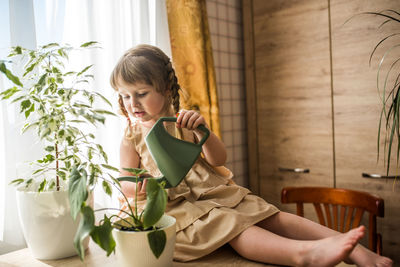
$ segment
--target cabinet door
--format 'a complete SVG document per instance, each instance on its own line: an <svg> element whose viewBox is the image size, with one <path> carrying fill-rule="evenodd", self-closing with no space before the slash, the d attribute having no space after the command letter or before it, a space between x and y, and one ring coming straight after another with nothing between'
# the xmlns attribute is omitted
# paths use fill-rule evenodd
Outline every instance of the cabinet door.
<svg viewBox="0 0 400 267"><path fill-rule="evenodd" d="M370 16L357 16L345 24L346 20L356 14L367 11L378 11L386 9L400 10L400 4L398 0L387 1L361 0L354 1L340 0L332 0L331 5L333 70L334 105L336 157L336 175L337 187L348 188L365 191L378 195L385 200L385 218L378 221L378 229L383 237L383 249L384 255L390 256L399 263L400 233L399 229L400 219L400 182L392 179L368 179L362 177L362 172L386 175L386 170L383 164L384 152L381 148L380 160L377 164L377 142L378 126L381 106L380 97L376 87L377 81L376 76L379 59L378 55L383 55L384 47L378 49L370 67L368 62L370 54L375 46L383 36L398 32L398 24L389 23L378 30L379 25L386 19ZM400 38L395 38L387 43L387 45L400 44ZM400 174L399 169L391 168L391 174ZM400 57L400 50L396 50L392 56ZM396 161L392 160L391 166L396 167ZM384 143L382 141L380 147L383 148ZM397 157L394 152L393 158Z"/></svg>
<svg viewBox="0 0 400 267"><path fill-rule="evenodd" d="M248 118L256 121L256 129L248 129L256 133L258 148L252 150L249 146L251 160L252 153L256 153L259 182L259 192L267 201L294 213L295 205L280 205L280 190L286 186L333 186L333 153L329 42L328 11L326 1L313 0L307 1L254 0L252 7L254 48L253 53L255 74L254 91L254 105L247 108L255 110L255 118ZM287 171L280 171L279 168L288 169L309 169L310 173L299 173Z"/></svg>

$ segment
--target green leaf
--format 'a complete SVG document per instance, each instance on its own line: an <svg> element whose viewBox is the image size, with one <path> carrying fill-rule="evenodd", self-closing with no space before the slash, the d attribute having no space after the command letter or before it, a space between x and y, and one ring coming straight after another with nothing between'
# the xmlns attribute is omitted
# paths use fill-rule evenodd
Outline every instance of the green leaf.
<svg viewBox="0 0 400 267"><path fill-rule="evenodd" d="M94 112L101 114L106 114L114 116L116 116L116 114L112 112L105 110L99 109L95 109Z"/></svg>
<svg viewBox="0 0 400 267"><path fill-rule="evenodd" d="M7 68L4 62L3 62L1 63L0 64L0 71L4 73L8 79L18 86L23 87L23 85L20 81L18 77L14 76Z"/></svg>
<svg viewBox="0 0 400 267"><path fill-rule="evenodd" d="M100 93L94 92L97 96L98 96L104 101L111 107L112 107L112 103L106 98L102 95Z"/></svg>
<svg viewBox="0 0 400 267"><path fill-rule="evenodd" d="M147 236L150 247L155 257L158 259L164 250L166 243L167 238L166 237L166 233L163 231L165 230L157 230L149 232Z"/></svg>
<svg viewBox="0 0 400 267"><path fill-rule="evenodd" d="M95 226L93 230L90 235L95 243L96 243L103 249L107 252L107 256L109 256L115 249L116 244L114 238L113 240L112 232L113 228L110 219L104 215L103 223L99 226Z"/></svg>
<svg viewBox="0 0 400 267"><path fill-rule="evenodd" d="M27 67L25 73L23 75L24 78L28 73L30 73L35 67L40 62L36 62L32 63L28 68Z"/></svg>
<svg viewBox="0 0 400 267"><path fill-rule="evenodd" d="M9 185L13 184L18 185L24 182L24 179L23 179L19 178L21 179L16 179L11 181L9 184Z"/></svg>
<svg viewBox="0 0 400 267"><path fill-rule="evenodd" d="M110 186L107 181L103 180L102 184L103 188L103 189L107 195L112 196L112 190Z"/></svg>
<svg viewBox="0 0 400 267"><path fill-rule="evenodd" d="M52 47L56 47L60 45L57 43L50 43L45 45L41 47L44 49L51 48Z"/></svg>
<svg viewBox="0 0 400 267"><path fill-rule="evenodd" d="M35 106L33 102L29 109L26 110L24 114L25 114L25 118L28 118L31 113L35 110Z"/></svg>
<svg viewBox="0 0 400 267"><path fill-rule="evenodd" d="M119 172L119 169L110 165L106 164L101 164L101 166L107 169L114 171Z"/></svg>
<svg viewBox="0 0 400 267"><path fill-rule="evenodd" d="M54 180L52 180L48 188L50 189L48 190L52 190L55 186L56 184Z"/></svg>
<svg viewBox="0 0 400 267"><path fill-rule="evenodd" d="M146 189L146 204L143 215L143 221L144 229L154 225L162 216L164 214L167 202L167 194L164 188L153 178L148 178Z"/></svg>
<svg viewBox="0 0 400 267"><path fill-rule="evenodd" d="M81 208L83 203L85 202L88 197L88 192L86 187L87 181L87 174L85 170L83 169L79 172L76 166L74 166L70 174L69 181L69 198L71 209L71 214L74 219L75 220Z"/></svg>
<svg viewBox="0 0 400 267"><path fill-rule="evenodd" d="M94 228L95 219L94 212L92 208L88 206L83 206L81 212L81 219L76 233L74 239L74 246L79 256L82 261L84 260L85 253L85 249L83 245L83 242L86 237L90 235Z"/></svg>
<svg viewBox="0 0 400 267"><path fill-rule="evenodd" d="M140 175L146 173L147 171L143 169L137 168L123 168L123 170L125 170L133 174L134 175Z"/></svg>
<svg viewBox="0 0 400 267"><path fill-rule="evenodd" d="M108 174L111 180L121 188L121 185L119 181L115 178L109 174Z"/></svg>
<svg viewBox="0 0 400 267"><path fill-rule="evenodd" d="M31 174L34 175L43 171L45 169L42 168L40 168L36 170Z"/></svg>
<svg viewBox="0 0 400 267"><path fill-rule="evenodd" d="M87 47L91 46L95 44L98 44L98 42L94 41L89 41L91 42L87 42L81 45L80 47Z"/></svg>
<svg viewBox="0 0 400 267"><path fill-rule="evenodd" d="M93 66L93 65L93 64L86 67L81 71L76 75L79 76L86 72L88 70Z"/></svg>
<svg viewBox="0 0 400 267"><path fill-rule="evenodd" d="M21 109L21 112L27 109L31 106L31 102L28 98L27 100L22 101L20 105Z"/></svg>
<svg viewBox="0 0 400 267"><path fill-rule="evenodd" d="M33 180L31 177L30 179L29 179L25 182L25 186L26 188L30 186L32 184Z"/></svg>
<svg viewBox="0 0 400 267"><path fill-rule="evenodd" d="M54 151L55 150L54 146L46 146L45 149L45 151L50 152Z"/></svg>
<svg viewBox="0 0 400 267"><path fill-rule="evenodd" d="M0 93L0 96L2 96L2 99L8 99L14 95L16 93L20 91L17 87L13 87L11 88L6 90Z"/></svg>
<svg viewBox="0 0 400 267"><path fill-rule="evenodd" d="M42 192L44 189L47 183L47 181L45 178L40 184L38 190L38 192Z"/></svg>

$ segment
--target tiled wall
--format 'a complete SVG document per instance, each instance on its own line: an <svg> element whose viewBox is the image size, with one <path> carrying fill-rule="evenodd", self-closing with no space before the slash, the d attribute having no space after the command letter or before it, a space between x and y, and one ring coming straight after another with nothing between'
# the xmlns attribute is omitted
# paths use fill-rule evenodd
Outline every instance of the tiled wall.
<svg viewBox="0 0 400 267"><path fill-rule="evenodd" d="M228 156L228 160L226 166L234 172L234 179L238 184L248 186L247 163L246 118L244 75L244 63L241 10L241 0L206 0L209 26L210 30L214 61L216 72L221 125L222 138L227 148Z"/></svg>

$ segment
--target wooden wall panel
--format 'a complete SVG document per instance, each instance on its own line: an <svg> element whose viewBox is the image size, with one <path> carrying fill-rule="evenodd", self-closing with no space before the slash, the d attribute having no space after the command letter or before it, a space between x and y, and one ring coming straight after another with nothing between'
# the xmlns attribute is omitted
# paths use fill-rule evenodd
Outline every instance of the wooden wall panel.
<svg viewBox="0 0 400 267"><path fill-rule="evenodd" d="M243 18L243 26L244 30L243 33L244 43L245 65L246 100L247 120L247 136L248 154L249 182L250 188L255 194L259 194L258 163L258 138L257 133L258 125L256 105L255 69L254 46L253 17L253 8L252 1L242 0Z"/></svg>
<svg viewBox="0 0 400 267"><path fill-rule="evenodd" d="M334 105L336 152L336 175L337 187L342 187L365 191L379 195L385 200L385 218L378 222L379 230L383 236L383 248L384 254L400 262L400 231L398 227L400 223L400 182L389 179L370 179L362 178L362 172L383 174L387 173L383 164L383 148L380 160L377 164L377 135L381 104L376 85L376 75L379 59L376 55L370 68L368 64L369 56L375 46L382 37L398 31L399 24L387 24L378 31L378 26L385 20L370 16L358 16L343 25L345 21L354 15L362 12L389 9L400 10L400 1L396 0L389 1L359 0L355 1L339 0L331 0L333 73ZM400 38L394 38L388 45L400 42ZM399 174L400 170L392 168L391 174ZM400 48L393 53L400 57ZM382 55L383 50L377 50L377 55ZM397 165L393 159L392 166Z"/></svg>
<svg viewBox="0 0 400 267"><path fill-rule="evenodd" d="M260 186L260 194L268 201L285 210L293 211L294 207L290 205L282 206L280 202L280 194L282 187L300 185L333 186L333 172L331 106L329 41L327 2L318 0L300 1L272 1L254 0L253 5L255 77L257 125L258 147L258 170ZM279 171L278 167L289 168L310 168L310 173L299 174Z"/></svg>

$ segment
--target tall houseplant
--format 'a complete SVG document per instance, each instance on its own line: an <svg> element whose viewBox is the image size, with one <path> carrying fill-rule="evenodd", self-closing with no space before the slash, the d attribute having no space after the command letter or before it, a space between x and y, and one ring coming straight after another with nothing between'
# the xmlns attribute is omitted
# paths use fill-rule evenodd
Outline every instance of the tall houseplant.
<svg viewBox="0 0 400 267"><path fill-rule="evenodd" d="M126 209L105 208L94 210L89 206L83 205L81 209L82 219L74 241L75 246L82 260L85 254L82 244L83 240L89 235L95 243L105 250L108 257L115 249L121 266L159 267L172 266L172 261L175 242L175 218L164 214L167 202L167 194L164 188L165 182L159 183L155 178L148 178L146 189L146 204L143 210L138 211L137 190L135 195L133 208L122 191L119 181L129 181L137 184L140 175L145 174L145 170L133 168L125 168L126 171L131 172L134 176L121 177L116 180L104 179L104 182L108 183L119 191L127 204ZM106 210L111 210L119 212L111 215L105 215L98 225L95 224L95 212L100 212ZM72 180L80 179L79 172L72 176ZM82 185L80 188L76 187L72 190L83 191L86 190Z"/></svg>
<svg viewBox="0 0 400 267"><path fill-rule="evenodd" d="M400 42L395 43L385 47L384 45L388 43L389 41L400 37L400 32L394 32L382 38L376 45L370 54L369 63L371 65L373 57L380 47L383 47L384 51L380 57L376 76L377 80L376 84L382 103L379 122L377 143L378 155L378 159L379 161L380 147L380 142L382 138L384 142L384 162L386 166L386 172L389 176L390 164L392 156L392 151L395 151L399 163L400 149L400 71L398 70L400 58L398 51L400 50ZM400 27L400 13L394 10L384 10L380 12L364 12L359 14L379 17L384 19L379 26L380 28L387 24L394 23ZM385 134L382 134L382 129L385 129ZM393 144L397 142L397 148Z"/></svg>
<svg viewBox="0 0 400 267"><path fill-rule="evenodd" d="M22 133L31 130L35 131L44 146L44 154L42 158L30 163L32 171L31 176L26 178L17 178L11 182L18 186L18 200L21 220L28 220L22 226L28 246L32 249L36 257L46 259L70 256L73 250L72 240L67 241L68 252L51 252L52 242L60 242L54 233L49 233L48 238L37 229L31 229L36 223L50 230L54 225L53 231L58 234L57 225L68 224L75 224L71 227L72 237L78 224L71 219L71 214L75 221L81 206L87 199L87 192L66 191L77 186L84 186L90 189L96 184L99 177L105 175L104 169L117 170L111 166L107 164L107 156L100 144L96 143L94 129L99 123L104 124L106 115L114 115L109 110L95 108L99 101L111 106L110 102L103 96L97 92L88 89L88 85L93 76L88 73L92 65L87 66L77 71L69 69L68 59L71 52L77 50L70 46L51 43L34 50L25 49L19 46L13 47L8 59L0 61L0 72L6 76L12 83L12 87L5 90L0 93L1 100L9 100L16 105L25 118L25 123L22 129ZM7 63L12 63L21 67L23 73L16 75L10 69ZM85 50L95 46L97 42L88 42L81 45L79 50ZM82 179L68 181L68 178L78 172ZM68 212L54 215L51 211L42 210L44 206L57 213L61 210L68 210ZM102 183L106 193L111 194L111 189L107 183ZM37 216L42 216L51 214L40 222L36 222ZM61 220L51 223L53 217ZM38 206L31 206L38 201ZM61 240L67 238L60 235ZM63 202L63 207L57 206ZM71 235L64 229L67 235Z"/></svg>

